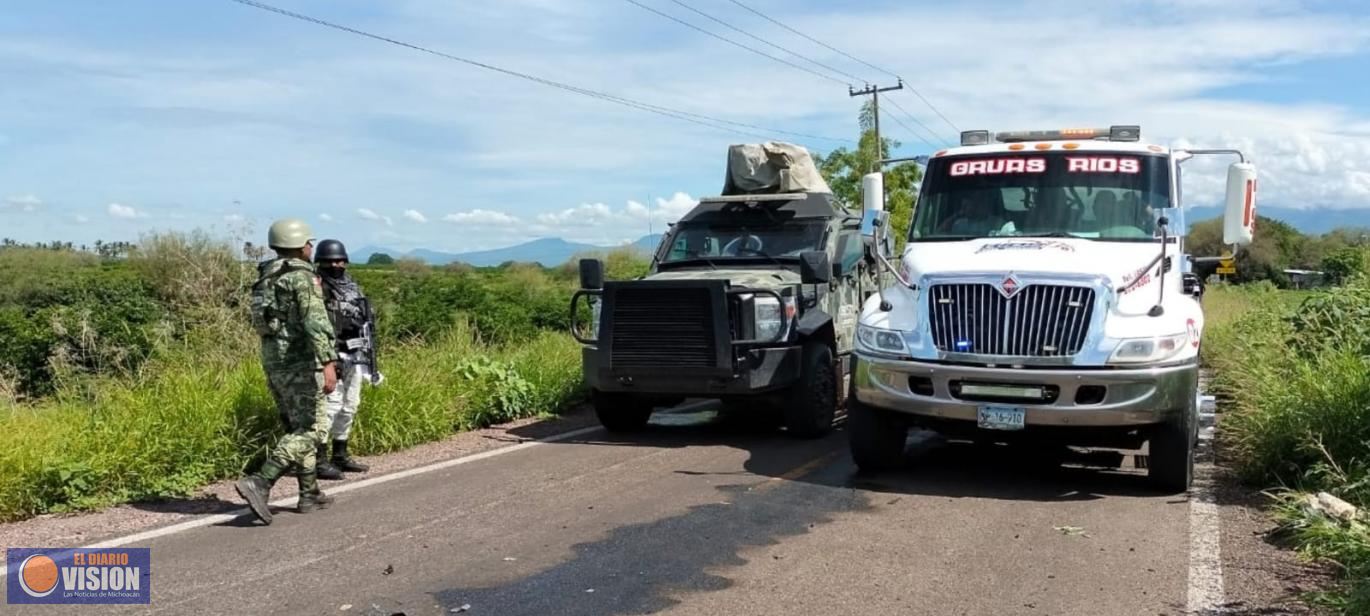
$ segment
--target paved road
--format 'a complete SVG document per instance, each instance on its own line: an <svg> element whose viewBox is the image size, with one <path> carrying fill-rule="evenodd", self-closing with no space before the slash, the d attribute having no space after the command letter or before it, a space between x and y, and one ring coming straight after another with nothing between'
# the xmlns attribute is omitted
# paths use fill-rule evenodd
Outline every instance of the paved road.
<svg viewBox="0 0 1370 616"><path fill-rule="evenodd" d="M305 516L282 510L269 528L243 518L142 542L154 554L153 614L450 614L469 604L468 614L957 614L1184 614L1189 564L1189 504L1183 496L1158 495L1136 471L1077 468L1076 462L1118 465L1120 455L1081 459L1054 469L1042 458L914 437L906 470L870 479L855 475L841 430L822 440L801 441L720 420L710 411L660 415L643 435L622 438L598 431L341 494L333 509Z"/></svg>

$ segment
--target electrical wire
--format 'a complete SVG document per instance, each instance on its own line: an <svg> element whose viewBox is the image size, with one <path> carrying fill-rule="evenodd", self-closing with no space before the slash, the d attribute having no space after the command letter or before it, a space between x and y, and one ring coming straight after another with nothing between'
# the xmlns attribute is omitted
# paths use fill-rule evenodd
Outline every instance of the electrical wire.
<svg viewBox="0 0 1370 616"><path fill-rule="evenodd" d="M699 32L761 56L797 69L826 80L845 85L851 85L847 82L794 63L787 60L770 55L765 52L704 29L696 25L641 3L636 0L625 0L625 1L662 17Z"/></svg>
<svg viewBox="0 0 1370 616"><path fill-rule="evenodd" d="M774 48L806 61L834 73L848 78L856 82L864 82L862 78L818 61L753 34L731 24L724 20L709 14L681 0L670 0L674 3L686 9L734 31Z"/></svg>
<svg viewBox="0 0 1370 616"><path fill-rule="evenodd" d="M342 25L252 0L227 0L235 3L356 35L365 37L533 82L652 113L742 135L770 139L772 134L785 134L804 138L847 143L856 143L850 139L827 137L777 129L728 120L651 104L580 87L489 64ZM763 131L768 134L754 133L718 125L730 125Z"/></svg>
<svg viewBox="0 0 1370 616"><path fill-rule="evenodd" d="M795 29L776 19L738 0L729 0L734 4L782 28L830 50L863 65L885 74L907 82L898 74L870 63L838 49ZM908 89L928 106L945 122L959 134L960 130L939 110L911 85Z"/></svg>

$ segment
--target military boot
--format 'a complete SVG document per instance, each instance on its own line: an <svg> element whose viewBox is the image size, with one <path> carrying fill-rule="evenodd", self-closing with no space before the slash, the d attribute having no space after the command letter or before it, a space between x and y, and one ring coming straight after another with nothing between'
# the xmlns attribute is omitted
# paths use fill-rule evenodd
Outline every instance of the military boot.
<svg viewBox="0 0 1370 616"><path fill-rule="evenodd" d="M257 473L241 478L235 486L239 494L248 504L253 513L265 524L270 525L272 521L272 514L269 508L270 493L271 489L285 470L283 466L277 462L268 458Z"/></svg>
<svg viewBox="0 0 1370 616"><path fill-rule="evenodd" d="M365 472L369 470L369 466L361 463L350 457L347 452L347 440L340 440L334 439L333 444L332 466L347 472Z"/></svg>
<svg viewBox="0 0 1370 616"><path fill-rule="evenodd" d="M328 457L328 444L319 444L316 449L316 466L317 478L328 480L336 480L344 478L342 471L329 462Z"/></svg>
<svg viewBox="0 0 1370 616"><path fill-rule="evenodd" d="M301 472L298 479L299 497L296 510L300 513L307 513L326 508L334 502L333 497L326 495L320 490L315 473Z"/></svg>

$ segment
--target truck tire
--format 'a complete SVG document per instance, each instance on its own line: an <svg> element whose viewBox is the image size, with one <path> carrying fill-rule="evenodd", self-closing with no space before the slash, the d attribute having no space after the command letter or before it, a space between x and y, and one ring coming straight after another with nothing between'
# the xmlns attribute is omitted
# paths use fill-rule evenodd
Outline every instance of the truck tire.
<svg viewBox="0 0 1370 616"><path fill-rule="evenodd" d="M601 425L610 432L632 432L642 429L648 421L654 410L652 406L630 395L593 391L592 400L596 415Z"/></svg>
<svg viewBox="0 0 1370 616"><path fill-rule="evenodd" d="M821 437L832 429L838 398L836 368L832 349L822 341L812 340L805 343L802 352L800 379L789 391L785 401L784 422L788 433L798 438L809 439Z"/></svg>
<svg viewBox="0 0 1370 616"><path fill-rule="evenodd" d="M909 426L892 412L863 404L853 395L847 399L847 417L850 452L858 470L864 473L874 473L893 469L902 462Z"/></svg>
<svg viewBox="0 0 1370 616"><path fill-rule="evenodd" d="M1189 407L1177 420L1155 427L1149 439L1148 478L1154 485L1167 493L1185 493L1191 486L1192 482L1196 443L1197 413L1192 401Z"/></svg>

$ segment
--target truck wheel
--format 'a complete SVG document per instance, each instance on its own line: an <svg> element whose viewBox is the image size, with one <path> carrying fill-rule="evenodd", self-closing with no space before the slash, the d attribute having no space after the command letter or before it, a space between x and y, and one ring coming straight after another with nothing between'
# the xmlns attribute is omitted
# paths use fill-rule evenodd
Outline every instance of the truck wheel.
<svg viewBox="0 0 1370 616"><path fill-rule="evenodd" d="M785 426L790 434L799 438L811 439L825 435L832 429L837 403L837 379L832 349L820 341L808 341L802 349L802 369L799 382L792 387L785 402L784 415Z"/></svg>
<svg viewBox="0 0 1370 616"><path fill-rule="evenodd" d="M859 470L867 474L896 468L902 460L908 432L908 425L888 411L863 404L853 395L847 399L847 417L850 452Z"/></svg>
<svg viewBox="0 0 1370 616"><path fill-rule="evenodd" d="M1192 483L1195 452L1195 432L1197 425L1195 410L1191 406L1179 419L1156 427L1149 438L1149 459L1148 478L1157 487L1169 493L1187 492Z"/></svg>
<svg viewBox="0 0 1370 616"><path fill-rule="evenodd" d="M602 426L611 432L629 432L639 430L648 422L653 411L653 407L629 395L608 393L595 391L592 394L592 401L598 419Z"/></svg>

